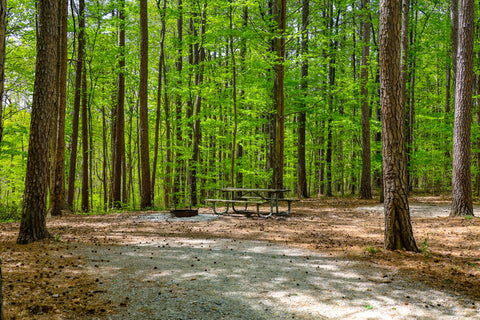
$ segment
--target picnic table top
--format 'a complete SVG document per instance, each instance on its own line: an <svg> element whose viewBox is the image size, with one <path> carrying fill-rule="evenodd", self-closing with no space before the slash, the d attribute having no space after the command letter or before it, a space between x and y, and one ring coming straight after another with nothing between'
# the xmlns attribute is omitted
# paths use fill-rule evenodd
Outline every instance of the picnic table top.
<svg viewBox="0 0 480 320"><path fill-rule="evenodd" d="M275 192L279 193L291 191L287 189L279 189L259 188L242 188L232 187L228 187L226 188L220 188L217 190L228 192Z"/></svg>

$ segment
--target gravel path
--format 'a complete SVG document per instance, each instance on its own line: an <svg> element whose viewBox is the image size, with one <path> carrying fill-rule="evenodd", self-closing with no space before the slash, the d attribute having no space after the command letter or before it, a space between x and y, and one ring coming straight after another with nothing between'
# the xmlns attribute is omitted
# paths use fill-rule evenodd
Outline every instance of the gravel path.
<svg viewBox="0 0 480 320"><path fill-rule="evenodd" d="M448 217L450 213L451 209L451 204L431 204L419 203L409 204L410 212L411 217ZM364 207L357 207L356 210L363 212L374 212L379 214L383 214L384 210L384 204L378 204L374 206ZM480 212L480 208L478 206L474 206L474 215L478 216Z"/></svg>
<svg viewBox="0 0 480 320"><path fill-rule="evenodd" d="M79 253L87 257L89 270L97 277L106 299L119 306L118 313L95 319L186 319L190 320L239 319L406 319L480 319L480 305L456 295L438 291L417 283L411 283L397 276L394 270L386 270L346 260L340 260L314 252L296 249L265 242L224 239L206 240L166 238L142 244L86 246L78 248Z"/></svg>

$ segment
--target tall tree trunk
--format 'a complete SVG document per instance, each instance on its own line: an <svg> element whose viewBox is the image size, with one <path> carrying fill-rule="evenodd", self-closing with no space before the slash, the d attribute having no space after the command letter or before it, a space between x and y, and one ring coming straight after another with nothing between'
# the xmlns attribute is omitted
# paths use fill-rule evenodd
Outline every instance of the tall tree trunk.
<svg viewBox="0 0 480 320"><path fill-rule="evenodd" d="M190 205L196 206L198 202L197 175L200 164L200 147L201 135L200 124L201 124L199 116L201 111L202 103L202 97L201 93L197 93L195 100L195 108L194 112L195 118L193 131L192 154L192 163L189 174L190 192ZM200 46L195 46L195 64L198 68L195 80L195 84L197 87L202 85L204 77L204 73L202 64L205 59L205 50L202 44L204 42L200 40L201 42ZM203 9L201 15L201 22L199 39L202 39L205 33L206 21L206 9L207 3L204 3Z"/></svg>
<svg viewBox="0 0 480 320"><path fill-rule="evenodd" d="M381 0L380 11L379 45L380 79L381 83L380 90L380 96L382 108L383 160L385 231L385 249L390 250L397 250L418 251L413 234L410 217L408 198L407 171L406 157L404 110L401 103L401 88L397 85L400 78L400 32L401 0Z"/></svg>
<svg viewBox="0 0 480 320"><path fill-rule="evenodd" d="M167 208L170 207L172 196L172 144L172 135L170 109L170 102L167 90L165 88L164 97L165 128L166 147L165 158L165 174L164 185L165 205ZM163 64L163 80L166 88L168 88L167 73L164 59Z"/></svg>
<svg viewBox="0 0 480 320"><path fill-rule="evenodd" d="M298 115L298 125L297 170L298 180L297 193L299 198L308 198L307 182L305 145L306 143L306 123L307 119L306 110L307 106L305 101L302 101L301 110ZM301 46L302 59L301 70L301 83L300 85L304 99L306 99L308 94L308 72L309 68L308 59L308 29L310 8L310 4L309 0L302 0L302 23Z"/></svg>
<svg viewBox="0 0 480 320"><path fill-rule="evenodd" d="M52 99L56 94L56 79L58 41L57 18L58 12L56 0L38 0L38 25L43 27L37 29L37 54L30 129L30 136L22 211L21 223L17 243L24 244L46 238L50 236L46 226L47 198L49 179L49 145L56 107L56 99Z"/></svg>
<svg viewBox="0 0 480 320"><path fill-rule="evenodd" d="M113 121L112 140L113 144L112 167L112 207L121 209L122 203L126 202L126 197L122 195L122 180L124 189L126 190L126 180L122 179L125 175L126 174L123 169L126 167L125 160L125 112L124 110L125 100L125 28L126 24L125 19L125 0L120 0L118 11L119 26L118 29L118 46L119 50L118 63L119 70L117 75L118 79L117 88L117 104L113 111Z"/></svg>
<svg viewBox="0 0 480 320"><path fill-rule="evenodd" d="M3 120L3 106L4 84L5 65L6 51L6 32L7 24L6 15L7 7L6 0L0 0L0 144L3 139L3 127L4 129ZM0 314L1 317L1 311Z"/></svg>
<svg viewBox="0 0 480 320"><path fill-rule="evenodd" d="M460 0L458 34L458 49L455 94L455 111L453 137L453 159L452 182L452 210L449 216L456 216L473 215L472 191L471 182L471 128L472 114L471 110L472 104L473 72L474 25L474 0Z"/></svg>
<svg viewBox="0 0 480 320"><path fill-rule="evenodd" d="M67 44L68 40L67 38L68 6L67 1L59 1L59 37L58 52L59 56L58 63L57 88L57 97L58 101L57 106L57 132L55 132L56 141L53 171L53 179L50 200L50 212L52 216L58 216L62 214L62 210L67 209L65 198L65 112L66 108L67 52L68 51Z"/></svg>
<svg viewBox="0 0 480 320"><path fill-rule="evenodd" d="M368 72L370 48L370 27L371 29L369 11L370 9L369 0L362 0L362 39L363 37L361 68L361 103L362 141L362 170L360 192L361 199L372 199L371 176L371 155L370 132L370 109L368 95Z"/></svg>
<svg viewBox="0 0 480 320"><path fill-rule="evenodd" d="M89 136L88 113L87 84L86 75L86 68L84 68L82 75L82 93L81 114L82 136L82 177L81 200L81 206L82 212L89 212L89 155L90 151L89 144Z"/></svg>
<svg viewBox="0 0 480 320"><path fill-rule="evenodd" d="M149 144L148 125L148 19L147 0L140 0L140 19L141 39L140 44L141 50L140 73L140 90L139 94L140 104L140 148L142 177L141 194L141 201L140 205L141 209L146 209L152 206L150 176Z"/></svg>
<svg viewBox="0 0 480 320"><path fill-rule="evenodd" d="M275 132L274 146L273 179L272 183L274 188L283 189L284 152L284 138L285 134L284 129L284 75L285 47L286 13L286 0L274 0L272 8L273 18L275 25L275 30L273 42L274 59L275 59L273 67L274 71L273 98L275 113L274 115L275 119L274 133Z"/></svg>
<svg viewBox="0 0 480 320"><path fill-rule="evenodd" d="M175 130L176 134L175 151L176 149L175 158L175 169L172 189L173 195L173 204L175 207L180 203L181 183L181 178L183 166L182 153L181 155L182 141L182 130L181 126L182 118L182 96L180 92L177 92L176 103L176 119ZM177 8L179 12L177 20L177 55L175 64L177 73L177 84L178 88L182 88L182 82L181 78L183 66L182 48L183 38L183 4L182 0L177 0Z"/></svg>
<svg viewBox="0 0 480 320"><path fill-rule="evenodd" d="M103 199L103 208L105 211L108 207L108 177L107 173L108 169L108 155L107 130L107 126L105 106L103 104L101 108L102 112L102 155L103 153L102 162L102 177Z"/></svg>
<svg viewBox="0 0 480 320"><path fill-rule="evenodd" d="M71 148L69 168L67 199L67 204L70 209L73 209L75 186L76 167L78 143L78 134L79 120L82 85L82 76L84 60L85 34L85 22L84 11L85 7L84 0L79 0L79 23L78 42L76 62L75 89L72 122L72 127Z"/></svg>
<svg viewBox="0 0 480 320"><path fill-rule="evenodd" d="M154 201L156 178L159 145L160 127L161 108L162 100L162 82L164 58L165 53L164 48L166 28L165 18L166 6L166 0L164 0L163 3L162 8L160 8L160 2L157 2L160 12L161 20L160 43L160 51L158 65L157 94L157 98L155 130L154 147L154 151L152 163L152 176L151 180L152 196L152 201Z"/></svg>
<svg viewBox="0 0 480 320"><path fill-rule="evenodd" d="M334 36L338 29L339 18L337 17L335 24L333 15L334 11L334 5L331 1L327 9L328 22L328 26L332 39L330 39L329 50L327 54L328 58L328 88L329 96L328 98L330 117L327 122L327 145L325 158L326 164L326 185L325 196L333 196L332 182L333 183L332 165L333 155L333 137L332 128L335 98L334 97L334 88L336 84L336 56L337 42Z"/></svg>

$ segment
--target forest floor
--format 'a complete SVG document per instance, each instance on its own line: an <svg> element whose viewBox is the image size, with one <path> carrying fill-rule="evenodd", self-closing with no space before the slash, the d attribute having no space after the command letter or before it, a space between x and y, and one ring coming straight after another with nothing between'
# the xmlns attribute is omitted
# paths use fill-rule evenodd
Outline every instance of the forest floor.
<svg viewBox="0 0 480 320"><path fill-rule="evenodd" d="M444 292L465 302L474 313L480 311L480 221L478 210L474 218L448 218L449 199L438 197L412 197L410 201L414 234L420 253L383 250L383 211L378 202L355 199L308 199L294 203L292 216L266 219L241 215L213 216L210 208L201 208L199 216L190 218L170 218L169 214L157 212L134 212L103 215L68 215L57 218L49 218L47 224L53 239L18 246L15 242L20 223L0 223L0 257L2 261L4 307L6 319L129 319L114 316L131 307L134 293L114 293L114 281L110 276L119 270L124 273L135 274L135 266L102 268L112 259L107 253L121 247L142 251L141 246L153 244L160 248L181 239L185 242L199 240L210 241L223 240L243 242L251 240L272 244L272 252L278 246L322 255L340 262L353 262L357 265L384 270L385 276L372 275L370 281L374 284L390 283L406 279L413 287L423 285L437 292ZM171 283L163 285L170 296L179 290L178 284ZM163 260L154 260L153 253L151 258L157 265L148 266L153 274ZM190 265L199 264L200 258L195 256ZM408 300L410 294L407 287L404 298ZM303 261L310 259L305 254ZM198 275L189 280L197 280ZM145 281L147 286L152 280Z"/></svg>

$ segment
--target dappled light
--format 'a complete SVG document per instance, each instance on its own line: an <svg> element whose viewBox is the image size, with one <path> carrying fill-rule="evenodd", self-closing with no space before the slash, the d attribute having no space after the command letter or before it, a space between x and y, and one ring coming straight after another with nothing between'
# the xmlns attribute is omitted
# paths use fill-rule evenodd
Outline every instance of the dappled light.
<svg viewBox="0 0 480 320"><path fill-rule="evenodd" d="M239 319L298 319L347 318L431 316L437 318L453 316L454 311L467 318L476 316L478 311L480 264L480 219L438 217L427 212L412 215L415 238L423 250L419 253L383 250L383 213L375 201L360 201L356 199L310 199L294 203L292 216L264 218L239 214L219 216L212 213L210 208L201 208L197 217L175 218L167 212L130 212L88 216L68 216L48 219L48 229L56 238L25 246L14 244L18 223L0 224L5 297L7 315L17 314L17 319L28 319L33 315L39 319L60 319L65 313L74 314L79 319L101 318L128 319L135 313L147 315L164 314L179 318L187 304L192 316L198 319L220 319L235 310ZM411 206L441 212L448 207L448 203L414 199ZM25 295L33 289L36 295Z"/></svg>

